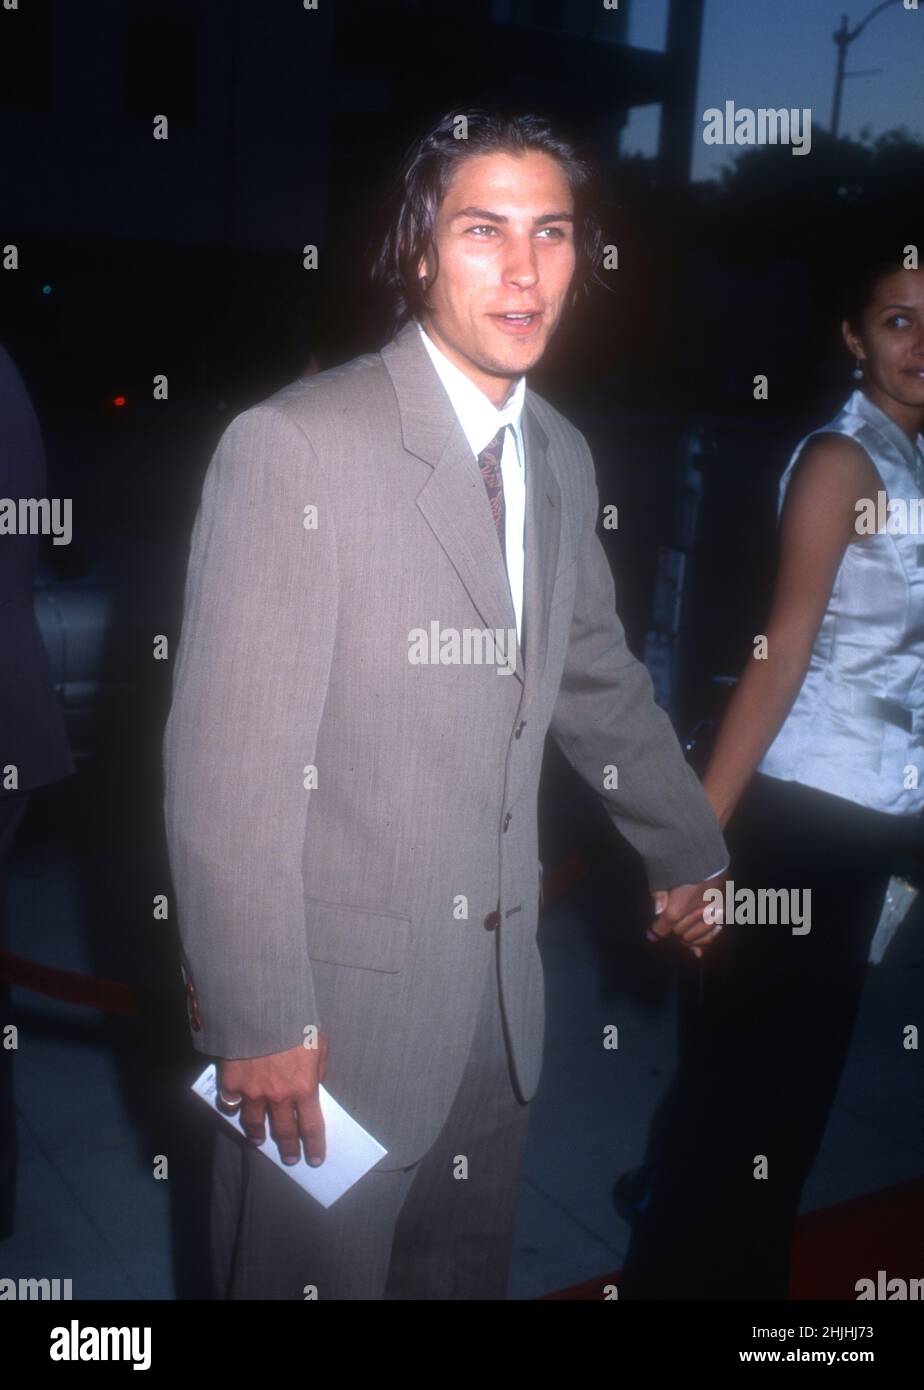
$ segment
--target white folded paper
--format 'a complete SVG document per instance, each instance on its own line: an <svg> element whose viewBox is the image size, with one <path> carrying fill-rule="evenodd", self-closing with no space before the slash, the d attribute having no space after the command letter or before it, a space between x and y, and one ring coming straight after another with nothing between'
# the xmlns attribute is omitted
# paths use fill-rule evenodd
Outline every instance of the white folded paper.
<svg viewBox="0 0 924 1390"><path fill-rule="evenodd" d="M910 913L918 894L918 889L908 881L896 876L892 876L888 885L879 921L870 945L868 959L871 964L880 964L886 950L899 927Z"/></svg>
<svg viewBox="0 0 924 1390"><path fill-rule="evenodd" d="M319 1167L311 1167L301 1154L298 1164L286 1165L280 1157L278 1147L270 1132L269 1118L265 1122L266 1140L257 1148L325 1208L330 1207L388 1152L352 1118L330 1095L322 1084L319 1088L320 1103L326 1131L326 1158ZM231 1115L219 1110L217 1104L217 1067L211 1062L194 1083L192 1089L228 1123L244 1135L239 1110Z"/></svg>

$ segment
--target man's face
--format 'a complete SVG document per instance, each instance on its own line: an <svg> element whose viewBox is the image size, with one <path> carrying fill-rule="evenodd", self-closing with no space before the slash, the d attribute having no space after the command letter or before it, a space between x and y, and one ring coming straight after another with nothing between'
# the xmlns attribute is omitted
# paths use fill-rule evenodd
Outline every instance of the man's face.
<svg viewBox="0 0 924 1390"><path fill-rule="evenodd" d="M432 258L421 261L417 272L428 277L427 305L422 324L435 343L499 408L505 401L515 380L539 361L560 318L575 269L573 201L564 169L554 158L534 150L518 155L499 153L469 156L458 166L437 214L434 235L440 266L434 283Z"/></svg>

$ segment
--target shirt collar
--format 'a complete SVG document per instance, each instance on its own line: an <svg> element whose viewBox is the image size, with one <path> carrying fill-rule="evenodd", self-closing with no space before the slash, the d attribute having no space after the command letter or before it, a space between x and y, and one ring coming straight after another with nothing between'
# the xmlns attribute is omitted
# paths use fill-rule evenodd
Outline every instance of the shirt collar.
<svg viewBox="0 0 924 1390"><path fill-rule="evenodd" d="M499 411L488 398L433 342L418 320L417 324L423 343L446 390L470 446L477 457L505 424L511 425L518 443L522 460L522 413L525 397L525 375L518 378L513 391L504 406Z"/></svg>
<svg viewBox="0 0 924 1390"><path fill-rule="evenodd" d="M918 432L915 446L902 428L861 390L856 388L847 403L846 409L861 416L888 438L911 466L920 468L924 462L924 433Z"/></svg>

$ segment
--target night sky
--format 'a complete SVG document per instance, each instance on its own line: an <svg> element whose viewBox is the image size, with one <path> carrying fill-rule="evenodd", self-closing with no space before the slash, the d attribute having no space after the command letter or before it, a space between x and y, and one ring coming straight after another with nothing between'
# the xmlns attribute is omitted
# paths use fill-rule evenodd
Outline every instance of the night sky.
<svg viewBox="0 0 924 1390"><path fill-rule="evenodd" d="M812 128L830 128L836 49L831 37L846 12L852 29L875 7L875 0L772 0L706 0L697 103L698 112L732 98L740 107L812 107ZM903 126L914 136L924 139L924 3L916 13L897 3L874 18L849 50L847 70L883 69L877 75L852 78L845 82L840 133L856 139L867 125L873 139L885 131ZM665 41L668 0L632 0L629 11L629 37L632 44L662 50ZM634 111L621 145L625 152L654 153L659 116L656 106ZM698 144L693 159L693 179L714 178L735 150Z"/></svg>

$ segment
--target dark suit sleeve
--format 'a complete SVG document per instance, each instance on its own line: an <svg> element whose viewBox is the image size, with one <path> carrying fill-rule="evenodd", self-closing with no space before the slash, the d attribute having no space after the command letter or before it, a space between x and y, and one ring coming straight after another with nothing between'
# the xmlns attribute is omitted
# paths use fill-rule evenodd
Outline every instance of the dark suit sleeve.
<svg viewBox="0 0 924 1390"><path fill-rule="evenodd" d="M0 792L29 790L52 783L76 772L55 690L49 660L35 614L34 593L38 560L38 535L0 533ZM19 500L46 496L46 461L40 426L22 376L6 349L0 344L0 499ZM6 786L12 768L16 769L16 786Z"/></svg>
<svg viewBox="0 0 924 1390"><path fill-rule="evenodd" d="M47 487L44 448L37 418L24 382L14 362L4 347L0 344L0 408L2 412L2 441L0 445L0 498L13 499L43 496ZM36 572L38 541L36 535L4 535L0 553L0 602L4 603L16 598L27 598L31 604Z"/></svg>
<svg viewBox="0 0 924 1390"><path fill-rule="evenodd" d="M576 771L599 795L614 825L643 856L652 890L699 882L728 864L728 853L718 824L697 778L685 760L669 718L655 703L652 682L644 665L630 654L616 609L614 584L606 553L596 531L599 500L590 453L582 439L585 469L585 510L578 542L575 601L563 674L550 726L553 736ZM617 787L605 787L606 767L615 768Z"/></svg>

